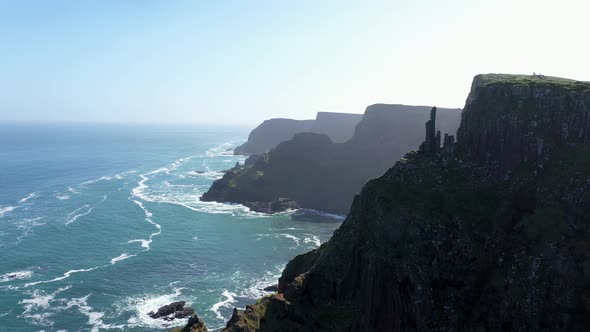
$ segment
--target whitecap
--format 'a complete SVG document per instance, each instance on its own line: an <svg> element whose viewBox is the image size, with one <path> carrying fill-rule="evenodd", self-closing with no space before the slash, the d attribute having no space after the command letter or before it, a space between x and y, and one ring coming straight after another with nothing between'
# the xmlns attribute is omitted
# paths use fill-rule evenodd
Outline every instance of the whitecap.
<svg viewBox="0 0 590 332"><path fill-rule="evenodd" d="M67 200L71 198L71 196L69 195L61 194L57 194L55 197L60 200Z"/></svg>
<svg viewBox="0 0 590 332"><path fill-rule="evenodd" d="M49 319L53 314L50 312L41 312L47 310L55 299L56 295L72 287L68 286L66 287L60 288L49 294L42 290L35 290L29 294L32 298L20 300L19 304L22 304L25 309L21 315L35 325L48 326L52 326L54 322Z"/></svg>
<svg viewBox="0 0 590 332"><path fill-rule="evenodd" d="M233 149L235 146L244 141L231 141L233 142L229 142L223 143L208 149L206 152L207 157L213 158L216 157L223 157L234 156Z"/></svg>
<svg viewBox="0 0 590 332"><path fill-rule="evenodd" d="M310 243L314 245L315 247L319 247L321 244L321 242L318 236L309 234L306 234L311 236L309 237L305 237L303 240L305 244Z"/></svg>
<svg viewBox="0 0 590 332"><path fill-rule="evenodd" d="M101 204L107 199L107 195L104 195L100 201L93 206L86 204L79 208L69 214L65 224L66 226L74 222L78 219L87 215L91 213L95 208ZM79 213L77 213L84 209L86 209L86 211Z"/></svg>
<svg viewBox="0 0 590 332"><path fill-rule="evenodd" d="M79 191L78 191L74 188L71 186L70 185L67 189L67 191L73 194L79 194Z"/></svg>
<svg viewBox="0 0 590 332"><path fill-rule="evenodd" d="M126 243L130 244L135 243L140 243L140 246L146 249L148 249L150 248L151 240L139 239L132 239L134 240L130 240Z"/></svg>
<svg viewBox="0 0 590 332"><path fill-rule="evenodd" d="M38 221L43 219L43 217L37 217L35 218L28 218L16 221L14 224L16 225L18 229L22 231L21 235L17 236L16 240L17 240L15 244L18 245L25 238L32 234L35 227L44 225L46 224Z"/></svg>
<svg viewBox="0 0 590 332"><path fill-rule="evenodd" d="M225 320L225 318L221 315L220 308L225 307L231 307L231 304L235 303L235 298L233 297L237 296L237 294L229 291L226 289L224 289L221 295L225 298L214 304L210 309L210 311L214 312L216 315L217 319L221 320Z"/></svg>
<svg viewBox="0 0 590 332"><path fill-rule="evenodd" d="M6 273L2 275L0 275L0 283L3 283L11 281L16 280L30 279L33 275L33 271L24 270L22 271L18 271Z"/></svg>
<svg viewBox="0 0 590 332"><path fill-rule="evenodd" d="M78 185L80 187L85 187L90 184L94 184L103 181L110 181L114 179L120 180L124 178L125 178L126 175L132 174L136 172L135 170L132 170L124 172L115 175L109 176L104 176L94 179L83 182Z"/></svg>
<svg viewBox="0 0 590 332"><path fill-rule="evenodd" d="M174 288L172 294L154 295L149 295L140 297L128 298L120 305L125 310L131 310L134 315L127 320L127 327L133 328L137 327L159 329L166 329L172 327L181 326L185 325L188 319L176 319L172 321L167 321L159 319L154 319L149 316L149 313L157 311L161 307L180 300L179 296L182 295L182 290L185 288ZM192 304L187 300L187 307Z"/></svg>
<svg viewBox="0 0 590 332"><path fill-rule="evenodd" d="M17 208L18 207L10 206L0 206L0 217L3 217L5 214L10 212Z"/></svg>
<svg viewBox="0 0 590 332"><path fill-rule="evenodd" d="M130 255L126 253L124 253L116 257L111 259L110 262L110 263L114 265L115 264L120 261L136 256L137 255Z"/></svg>
<svg viewBox="0 0 590 332"><path fill-rule="evenodd" d="M38 193L36 192L34 192L32 193L18 201L18 203L22 203L20 204L27 202L29 200L38 196Z"/></svg>
<svg viewBox="0 0 590 332"><path fill-rule="evenodd" d="M25 289L27 287L34 286L40 284L52 283L53 282L63 280L69 278L72 274L85 272L89 272L106 266L107 265L101 265L103 266L98 266L86 269L82 269L70 270L64 273L62 276L58 277L48 280L39 281L28 283L24 285Z"/></svg>
<svg viewBox="0 0 590 332"><path fill-rule="evenodd" d="M91 332L97 332L101 329L122 329L126 326L120 325L105 324L102 320L105 314L103 312L95 311L87 302L91 294L85 296L80 298L73 298L68 300L66 306L66 310L77 306L79 312L84 315L88 318L87 324L91 326Z"/></svg>
<svg viewBox="0 0 590 332"><path fill-rule="evenodd" d="M245 289L241 292L239 296L254 300L262 297L269 294L273 293L273 291L266 291L265 288L276 285L284 269L285 265L277 265L274 270L270 271L266 271L263 276L250 280L250 286Z"/></svg>
<svg viewBox="0 0 590 332"><path fill-rule="evenodd" d="M129 240L128 243L134 243L139 242L144 249L143 251L147 251L150 249L150 245L154 237L161 234L161 224L155 223L152 219L152 213L145 207L143 203L137 200L131 200L135 203L143 210L145 216L144 220L153 225L158 231L150 234L149 239L139 239Z"/></svg>

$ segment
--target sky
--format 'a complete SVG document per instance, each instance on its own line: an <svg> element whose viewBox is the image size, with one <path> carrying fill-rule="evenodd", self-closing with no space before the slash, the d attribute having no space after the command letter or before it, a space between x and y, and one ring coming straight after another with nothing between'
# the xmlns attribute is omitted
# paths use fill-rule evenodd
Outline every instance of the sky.
<svg viewBox="0 0 590 332"><path fill-rule="evenodd" d="M88 1L0 0L0 121L53 121L149 123L255 124L265 119L281 117L304 119L314 118L317 111L362 113L369 104L394 103L462 108L474 75L481 73L537 73L590 81L590 47L587 21L590 5L588 0L502 0L488 1L470 0L356 1L338 0L198 1L102 0Z"/></svg>

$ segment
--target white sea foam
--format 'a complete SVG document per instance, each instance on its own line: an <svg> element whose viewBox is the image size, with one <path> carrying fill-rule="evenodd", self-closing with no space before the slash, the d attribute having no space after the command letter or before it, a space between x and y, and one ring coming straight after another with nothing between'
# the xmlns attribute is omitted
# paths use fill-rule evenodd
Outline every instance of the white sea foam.
<svg viewBox="0 0 590 332"><path fill-rule="evenodd" d="M188 319L176 319L169 322L164 320L151 318L148 314L156 311L161 307L175 301L179 301L183 288L174 288L172 294L156 295L151 295L126 299L121 306L123 310L129 310L133 311L133 316L127 320L127 327L134 328L142 328L165 329L172 327L185 325ZM191 303L187 301L187 305L191 306ZM188 300L184 298L181 300Z"/></svg>
<svg viewBox="0 0 590 332"><path fill-rule="evenodd" d="M140 243L140 246L144 248L144 249L148 249L150 248L151 240L139 239L132 239L134 240L130 240L126 243L130 244L133 243Z"/></svg>
<svg viewBox="0 0 590 332"><path fill-rule="evenodd" d="M300 245L301 239L291 234L285 233L273 233L269 234L258 234L255 236L259 237L255 240L261 240L261 239L266 237L279 238L283 237L292 241L298 246Z"/></svg>
<svg viewBox="0 0 590 332"><path fill-rule="evenodd" d="M216 171L208 170L206 171L200 172L194 171L190 171L186 173L185 174L191 177L203 177L211 180L215 180L223 178L224 172L220 171Z"/></svg>
<svg viewBox="0 0 590 332"><path fill-rule="evenodd" d="M78 192L74 187L70 186L67 189L67 191L73 194L79 194L79 190Z"/></svg>
<svg viewBox="0 0 590 332"><path fill-rule="evenodd" d="M72 308L77 307L79 312L84 315L87 316L88 320L87 324L91 326L91 332L97 332L101 329L124 329L125 325L119 325L105 324L102 320L105 314L102 312L95 311L87 302L91 294L89 294L80 298L72 298L67 301L66 310Z"/></svg>
<svg viewBox="0 0 590 332"><path fill-rule="evenodd" d="M62 194L57 194L55 197L60 200L67 200L71 198L71 196L70 195Z"/></svg>
<svg viewBox="0 0 590 332"><path fill-rule="evenodd" d="M242 141L231 141L233 142L228 142L218 145L207 150L206 153L207 157L213 158L214 157L221 157L234 156L233 150L233 146L234 147Z"/></svg>
<svg viewBox="0 0 590 332"><path fill-rule="evenodd" d="M263 290L267 287L276 285L281 274L284 269L285 265L277 265L273 271L266 271L264 275L256 279L251 280L249 283L250 286L243 290L239 295L246 298L254 300L274 292Z"/></svg>
<svg viewBox="0 0 590 332"><path fill-rule="evenodd" d="M301 239L293 235L286 233L280 233L282 234L278 234L281 236L291 240L298 246L300 245L300 243Z"/></svg>
<svg viewBox="0 0 590 332"><path fill-rule="evenodd" d="M317 216L328 219L333 219L339 221L343 221L346 217L346 215L335 214L313 209L298 209L296 213L303 216L308 216L312 217Z"/></svg>
<svg viewBox="0 0 590 332"><path fill-rule="evenodd" d="M38 193L36 192L34 192L32 193L18 201L18 203L22 203L20 204L27 202L29 200L38 196Z"/></svg>
<svg viewBox="0 0 590 332"><path fill-rule="evenodd" d="M11 281L16 280L30 279L33 275L33 271L24 270L22 271L18 271L6 273L2 275L0 275L0 283L3 283Z"/></svg>
<svg viewBox="0 0 590 332"><path fill-rule="evenodd" d="M47 310L55 299L56 295L64 291L68 290L71 286L60 288L50 294L42 290L35 290L29 294L32 298L20 300L19 304L22 304L25 309L22 314L23 317L35 325L48 326L52 326L53 322L49 318L54 314L50 312L42 312Z"/></svg>
<svg viewBox="0 0 590 332"><path fill-rule="evenodd" d="M217 319L222 320L226 320L223 316L220 311L220 308L225 307L231 307L231 304L235 303L235 298L233 297L237 296L237 294L229 291L226 289L224 289L221 295L225 299L222 299L211 307L210 310L216 314Z"/></svg>
<svg viewBox="0 0 590 332"><path fill-rule="evenodd" d="M107 199L107 195L104 195L100 201L94 205L92 206L88 204L86 204L79 208L69 214L65 224L66 226L74 222L78 219L91 213L95 208L101 204ZM84 213L80 211L85 210Z"/></svg>
<svg viewBox="0 0 590 332"><path fill-rule="evenodd" d="M2 217L6 214L12 211L18 207L12 206L0 206L0 217Z"/></svg>
<svg viewBox="0 0 590 332"><path fill-rule="evenodd" d="M14 244L18 245L25 238L32 234L35 227L45 225L45 223L40 222L38 222L44 218L42 217L38 217L34 218L27 218L20 220L18 220L14 223L20 231L22 231L21 235L17 236L16 239L16 243Z"/></svg>
<svg viewBox="0 0 590 332"><path fill-rule="evenodd" d="M126 175L132 174L136 172L135 170L131 170L129 171L123 172L115 175L109 176L104 176L94 179L83 182L78 185L78 187L85 187L91 184L94 184L103 181L110 181L115 179L119 180L123 179Z"/></svg>
<svg viewBox="0 0 590 332"><path fill-rule="evenodd" d="M161 234L161 224L155 223L152 219L152 213L145 207L143 203L137 200L132 201L137 204L144 212L145 216L144 220L151 224L156 228L157 228L157 232L151 233L148 239L139 239L129 240L128 243L135 243L139 242L144 249L143 251L147 251L150 249L150 245L154 237Z"/></svg>
<svg viewBox="0 0 590 332"><path fill-rule="evenodd" d="M103 266L98 266L86 269L82 269L70 270L64 273L62 276L54 278L49 280L45 280L28 283L24 285L25 288L28 287L34 286L39 284L43 284L50 283L62 280L69 278L72 274L86 272L92 271L107 266L105 265L101 265Z"/></svg>
<svg viewBox="0 0 590 332"><path fill-rule="evenodd" d="M111 259L110 262L110 263L114 265L115 264L120 261L136 256L135 254L130 254L124 253L116 257Z"/></svg>
<svg viewBox="0 0 590 332"><path fill-rule="evenodd" d="M303 239L304 243L308 244L309 243L313 244L315 247L319 247L321 244L321 242L318 236L309 234L305 234L308 235L308 236Z"/></svg>

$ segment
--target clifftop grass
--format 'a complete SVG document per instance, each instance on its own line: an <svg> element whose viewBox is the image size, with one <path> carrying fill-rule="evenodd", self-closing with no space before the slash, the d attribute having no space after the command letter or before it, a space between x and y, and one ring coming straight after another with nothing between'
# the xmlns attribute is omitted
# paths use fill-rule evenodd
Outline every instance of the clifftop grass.
<svg viewBox="0 0 590 332"><path fill-rule="evenodd" d="M500 85L508 84L513 85L544 86L561 88L570 90L583 91L590 91L590 82L572 80L564 78L540 75L523 75L501 74L484 74L479 76L482 82L481 86Z"/></svg>

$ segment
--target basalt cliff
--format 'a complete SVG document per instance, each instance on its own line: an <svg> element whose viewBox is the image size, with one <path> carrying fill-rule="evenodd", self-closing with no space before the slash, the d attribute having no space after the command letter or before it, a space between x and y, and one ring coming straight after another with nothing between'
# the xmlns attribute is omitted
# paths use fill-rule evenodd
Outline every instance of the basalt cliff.
<svg viewBox="0 0 590 332"><path fill-rule="evenodd" d="M215 201L241 203L256 211L271 213L286 209L299 207L344 214L348 212L353 198L368 180L381 175L408 151L416 149L423 138L424 122L428 119L430 107L399 105L376 104L367 108L361 121L357 124L352 138L343 143L334 143L328 135L309 132L296 134L292 139L281 143L275 148L260 156L253 156L244 164L227 171L223 178L215 182L202 199L206 201ZM437 128L445 132L456 133L460 120L460 109L444 109L440 108Z"/></svg>
<svg viewBox="0 0 590 332"><path fill-rule="evenodd" d="M234 313L225 331L588 331L590 327L590 148L590 83L535 76L484 75L476 78L463 112L457 139L436 132L437 113L434 109L426 127L426 138L418 152L409 152L381 177L368 182L355 198L347 218L331 238L318 249L296 257L286 267L280 279L278 292Z"/></svg>

